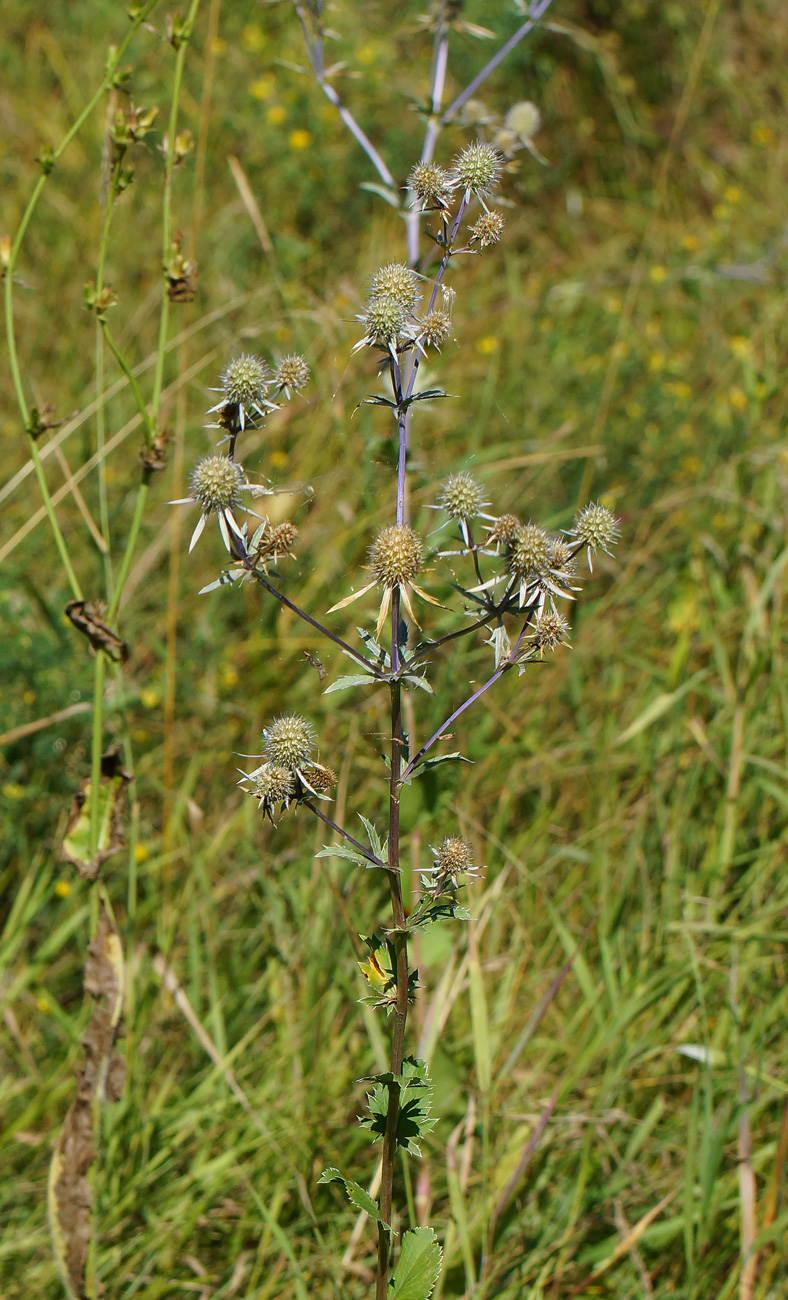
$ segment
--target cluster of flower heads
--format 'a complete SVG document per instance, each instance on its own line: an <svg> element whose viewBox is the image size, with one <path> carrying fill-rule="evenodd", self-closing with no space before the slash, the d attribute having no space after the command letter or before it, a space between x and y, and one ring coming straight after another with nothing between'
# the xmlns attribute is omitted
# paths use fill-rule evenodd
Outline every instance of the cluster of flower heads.
<svg viewBox="0 0 788 1300"><path fill-rule="evenodd" d="M337 778L334 771L318 762L313 756L315 740L314 730L307 720L297 714L283 714L262 729L262 764L249 773L242 772L242 779L237 783L256 801L262 814L273 822L276 809L284 811L292 804L297 804L310 797L324 799L329 797L336 784Z"/></svg>
<svg viewBox="0 0 788 1300"><path fill-rule="evenodd" d="M440 294L433 290L425 311L419 314L423 278L405 263L390 263L379 268L371 282L365 310L358 318L364 327L364 334L354 348L373 347L394 355L413 346L425 353L428 348L439 349L451 335L453 291L441 287ZM411 173L407 183L416 204L422 211L438 212L444 224L444 232L439 243L447 243L448 222L456 193L461 193L463 207L475 196L485 210L468 229L466 251L480 251L498 242L503 232L504 220L499 212L487 208L485 199L498 183L502 170L502 156L491 146L482 142L469 145L457 156L448 170L434 163L419 163Z"/></svg>
<svg viewBox="0 0 788 1300"><path fill-rule="evenodd" d="M435 508L443 510L460 528L463 551L441 551L441 555L474 554L478 573L479 557L485 556L503 560L503 570L468 591L476 597L505 584L503 596L489 601L503 614L517 609L534 611L517 663L543 654L567 643L568 621L558 608L557 599L571 600L578 589L578 555L585 549L589 570L593 570L592 557L599 549L609 554L619 535L618 522L611 510L600 504L590 504L577 511L572 528L559 535L552 534L540 525L522 521L511 512L497 516L487 514L484 488L466 471L451 475L441 488ZM501 620L489 640L495 649L497 665L504 661L512 650ZM474 519L484 520L485 534L477 544L470 529Z"/></svg>
<svg viewBox="0 0 788 1300"><path fill-rule="evenodd" d="M235 511L242 509L248 514L255 514L243 501L243 494L248 493L254 498L269 494L270 489L249 482L243 467L235 458L236 437L247 429L256 427L272 411L279 409L279 400L283 395L287 401L304 388L310 377L309 366L300 354L283 357L274 371L261 357L244 353L231 361L220 376L220 387L212 391L221 393L221 400L209 410L208 415L218 414L218 420L205 427L223 430L230 447L227 454L216 452L203 456L192 469L189 479L189 495L170 504L198 504L202 513L192 535L189 550L194 548L211 514L216 515L225 546L229 552L244 556L251 550L262 548L261 559L275 559L281 554L289 554L297 531L291 523L278 526L288 531L286 536L271 538L272 530L266 518L249 543L247 523L238 524Z"/></svg>

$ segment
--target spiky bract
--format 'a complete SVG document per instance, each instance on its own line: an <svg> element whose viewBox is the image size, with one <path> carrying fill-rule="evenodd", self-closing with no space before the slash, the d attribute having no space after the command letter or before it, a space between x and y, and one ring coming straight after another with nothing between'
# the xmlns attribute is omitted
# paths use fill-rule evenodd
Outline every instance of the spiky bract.
<svg viewBox="0 0 788 1300"><path fill-rule="evenodd" d="M247 482L242 466L226 457L216 453L203 456L191 470L190 481L191 497L202 506L204 513L227 510L239 504L241 491Z"/></svg>
<svg viewBox="0 0 788 1300"><path fill-rule="evenodd" d="M486 211L479 217L470 230L470 244L477 243L480 248L490 247L500 240L505 225L503 217L498 211Z"/></svg>
<svg viewBox="0 0 788 1300"><path fill-rule="evenodd" d="M419 278L415 271L404 263L389 263L379 268L372 280L369 298L370 302L381 296L387 296L400 305L406 313L411 313L415 308L419 294Z"/></svg>
<svg viewBox="0 0 788 1300"><path fill-rule="evenodd" d="M472 194L481 197L489 193L496 186L502 171L502 157L491 145L480 142L467 146L454 160L450 174L452 178L468 195Z"/></svg>
<svg viewBox="0 0 788 1300"><path fill-rule="evenodd" d="M471 519L477 516L486 504L484 489L468 472L462 471L448 477L438 497L438 503L454 520Z"/></svg>
<svg viewBox="0 0 788 1300"><path fill-rule="evenodd" d="M293 772L309 762L314 742L314 729L303 717L293 714L284 714L262 729L263 755L268 762L279 766Z"/></svg>
<svg viewBox="0 0 788 1300"><path fill-rule="evenodd" d="M423 541L417 532L407 525L390 525L381 530L369 551L370 565L378 582L385 587L392 588L411 581L419 572L423 556Z"/></svg>

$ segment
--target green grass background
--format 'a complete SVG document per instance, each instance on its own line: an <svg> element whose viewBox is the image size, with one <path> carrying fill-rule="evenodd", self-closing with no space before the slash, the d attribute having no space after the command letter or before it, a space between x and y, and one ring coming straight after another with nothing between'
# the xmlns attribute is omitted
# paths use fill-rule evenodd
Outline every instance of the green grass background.
<svg viewBox="0 0 788 1300"><path fill-rule="evenodd" d="M624 533L615 560L599 563L574 611L573 648L519 679L511 675L455 728L473 767L444 768L408 791L403 810L408 867L427 865L430 841L461 830L489 871L471 890L473 925L434 931L417 954L422 988L410 1043L430 1059L440 1120L413 1172L416 1216L433 1222L446 1248L443 1297L775 1298L786 1295L784 1158L788 799L785 578L788 483L785 227L788 18L779 0L675 4L657 0L554 0L551 29L524 43L479 94L496 114L525 97L539 104L544 167L524 153L505 181L507 232L503 245L456 270L455 340L429 368L456 399L417 413L410 506L420 527L445 472L471 467L496 508L566 527L583 490L616 508ZM99 1189L99 1275L109 1297L359 1297L369 1295L374 1235L318 1176L328 1164L367 1184L378 1154L356 1127L366 1076L384 1059L386 1025L362 1009L352 936L385 918L383 884L341 862L313 859L325 838L304 812L271 830L234 786L236 755L257 750L260 724L285 707L315 720L322 758L339 769L339 819L386 815L378 738L387 726L383 693L326 697L303 652L320 653L331 675L347 664L252 587L197 597L222 560L216 529L186 558L190 522L166 504L181 493L178 450L156 482L119 623L132 660L108 686L108 740L130 736L136 779L130 849L105 870L130 962L124 1100L105 1112ZM181 475L212 443L201 424L218 370L236 350L305 351L315 376L307 394L247 440L246 468L314 492L274 500L299 522L298 560L283 567L287 592L321 612L359 582L367 543L390 514L393 460L384 412L355 406L376 381L368 357L349 358L364 287L377 264L405 253L401 218L359 183L377 179L313 83L287 66L305 58L289 6L205 4L187 61L181 123L208 140L203 181L195 193L195 154L177 175L174 223L195 240L201 278L195 303L173 308L173 333L193 331L168 354L168 419L183 449ZM61 615L68 594L45 520L18 539L40 504L31 475L1 492L0 817L2 823L0 1296L59 1296L44 1214L47 1161L71 1096L88 1009L81 987L88 933L88 891L57 860L70 797L89 764L89 711L9 742L5 733L91 697L91 655ZM95 395L95 326L82 305L82 285L95 274L103 113L96 113L47 184L18 268L18 341L29 398L67 418ZM127 22L121 5L79 1L52 9L0 0L0 233L14 229L36 177L40 145L67 130ZM341 3L330 15L342 94L402 180L418 151L430 48L415 5ZM121 296L111 324L135 365L153 354L159 295L160 131L136 152L137 179L117 209L106 276ZM474 640L433 656L437 700L417 699L411 733L422 740L489 667L489 651ZM173 51L148 31L133 46L133 98L166 109ZM129 433L103 465L117 546L131 521L139 432ZM102 563L69 499L58 509L88 595L101 594ZM556 1105L497 1226L485 1283L477 1281L491 1213L553 1097ZM7 379L0 391L4 483L26 464L27 449ZM451 41L450 92L464 86L494 46L456 32ZM274 246L265 254L227 166L229 153L241 163ZM73 472L94 452L95 417L81 421L62 447ZM487 1L467 5L467 17L508 36L517 14ZM125 389L107 403L108 437L135 415ZM535 1031L530 1018L576 946L580 952ZM671 1197L632 1247L610 1262L630 1226ZM741 1245L757 1234L754 1290L741 1273ZM458 125L441 138L441 162L474 134ZM163 952L183 992L175 999L154 965ZM96 473L81 482L89 510L99 513ZM54 456L45 462L52 491L64 480ZM427 585L445 600L452 593L437 570ZM454 627L458 615L435 614L432 628Z"/></svg>

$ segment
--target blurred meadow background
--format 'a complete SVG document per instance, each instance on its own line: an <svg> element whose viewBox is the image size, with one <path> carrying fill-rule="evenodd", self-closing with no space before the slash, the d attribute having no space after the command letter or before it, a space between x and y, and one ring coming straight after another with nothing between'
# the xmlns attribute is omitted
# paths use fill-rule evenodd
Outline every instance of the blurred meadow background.
<svg viewBox="0 0 788 1300"><path fill-rule="evenodd" d="M455 399L417 412L411 514L426 531L441 477L468 468L484 482L494 509L568 528L578 501L602 499L623 521L617 557L598 564L575 608L572 650L501 684L455 727L471 766L441 768L409 789L403 807L409 869L428 865L428 843L460 829L489 870L470 890L473 925L430 931L416 957L423 989L412 1032L435 1075L438 1122L408 1193L415 1222L430 1217L446 1249L442 1297L764 1300L788 1295L786 993L788 425L785 384L788 10L777 0L554 0L543 25L483 85L477 116L500 120L518 100L537 104L542 126L503 179L507 226L503 244L457 269L454 341L429 368ZM253 435L245 466L299 491L274 500L302 529L282 588L319 615L357 583L371 536L389 517L393 456L385 413L357 404L376 382L367 354L350 358L365 288L379 263L406 256L402 216L363 184L379 179L311 78L291 6L204 0L186 61L180 120L196 144L175 176L172 217L200 271L195 301L172 305L164 413L173 433L166 472L156 475L119 622L132 657L108 682L108 738L130 744L135 778L125 850L104 869L130 963L124 1098L105 1110L98 1184L98 1275L108 1297L356 1298L369 1295L373 1232L318 1174L334 1164L367 1186L378 1154L356 1127L366 1076L383 1063L385 1025L362 1007L353 938L383 918L384 884L343 862L313 858L325 838L304 812L271 829L235 786L237 754L257 752L261 724L286 706L316 722L321 758L339 770L338 821L384 808L377 734L385 730L385 691L325 697L309 653L339 673L344 664L253 585L197 596L223 561L216 529L187 557L193 517L167 506L214 437L202 427L219 371L236 351L304 352L314 373L308 390ZM69 594L33 477L6 367L0 394L0 817L1 1297L60 1296L46 1225L46 1178L52 1145L71 1099L89 1001L83 993L90 889L58 856L71 798L90 765L91 652L62 615ZM99 595L103 563L90 531L106 491L116 545L130 527L140 436L133 399L107 354L106 456L80 477L96 450L95 323L83 305L83 284L96 276L105 109L99 107L47 182L17 267L17 337L27 399L67 422L38 439L51 491L66 486L56 507L87 593ZM107 47L125 34L126 9L107 0L51 6L0 2L0 235L13 233L38 174L42 144L59 140L101 79ZM337 87L402 184L420 151L431 42L420 3L337 3L328 14ZM153 358L160 294L161 144L174 56L165 40L143 29L130 50L134 102L161 106L157 129L136 151L137 179L118 204L107 259L114 331L136 366ZM460 17L497 34L451 33L448 99L460 91L522 18L513 5L469 0ZM422 741L490 662L480 640L466 657L436 654L437 701L421 696L411 731ZM477 136L472 120L443 132L438 162ZM371 607L356 605L344 626L370 625Z"/></svg>

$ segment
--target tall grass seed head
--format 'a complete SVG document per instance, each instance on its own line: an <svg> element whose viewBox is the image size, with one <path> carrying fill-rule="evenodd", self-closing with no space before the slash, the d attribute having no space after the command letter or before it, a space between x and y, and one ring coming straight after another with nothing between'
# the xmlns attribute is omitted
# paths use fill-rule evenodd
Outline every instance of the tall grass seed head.
<svg viewBox="0 0 788 1300"><path fill-rule="evenodd" d="M455 520L465 520L475 518L488 503L485 499L484 489L467 471L461 471L448 477L438 497L438 504Z"/></svg>
<svg viewBox="0 0 788 1300"><path fill-rule="evenodd" d="M589 504L578 511L569 535L577 538L580 543L586 547L590 568L592 554L600 549L612 555L610 548L620 537L619 521L610 509L599 504Z"/></svg>
<svg viewBox="0 0 788 1300"><path fill-rule="evenodd" d="M297 392L305 387L310 377L310 369L304 358L300 355L292 354L283 358L277 367L273 381L277 389L285 392L288 400L293 392Z"/></svg>
<svg viewBox="0 0 788 1300"><path fill-rule="evenodd" d="M502 173L502 157L491 145L481 142L468 145L455 159L452 165L451 176L458 186L464 190L467 198L472 194L482 198L494 189Z"/></svg>
<svg viewBox="0 0 788 1300"><path fill-rule="evenodd" d="M418 203L425 208L445 208L450 200L454 184L451 175L436 163L418 163L408 177L408 186L413 192Z"/></svg>
<svg viewBox="0 0 788 1300"><path fill-rule="evenodd" d="M470 244L478 243L480 250L498 243L504 230L504 218L499 212L492 210L483 213L477 220L470 229Z"/></svg>
<svg viewBox="0 0 788 1300"><path fill-rule="evenodd" d="M402 307L407 314L413 313L419 296L419 276L405 263L390 263L379 268L372 280L369 298L370 303L380 296L390 297Z"/></svg>
<svg viewBox="0 0 788 1300"><path fill-rule="evenodd" d="M382 529L369 551L370 566L378 582L385 587L392 588L411 581L420 571L423 555L423 541L417 532L407 525L391 525Z"/></svg>
<svg viewBox="0 0 788 1300"><path fill-rule="evenodd" d="M314 731L310 723L300 716L293 714L283 714L263 729L262 738L264 756L268 762L294 772L302 766L309 763L314 743Z"/></svg>

